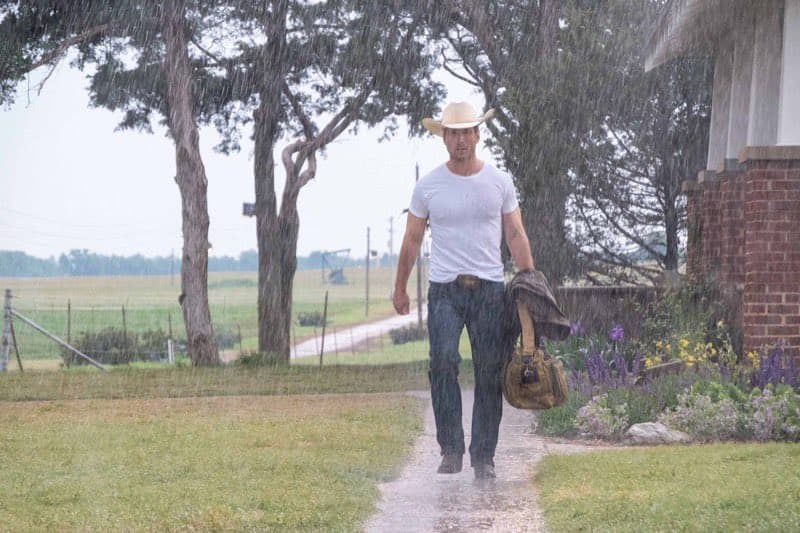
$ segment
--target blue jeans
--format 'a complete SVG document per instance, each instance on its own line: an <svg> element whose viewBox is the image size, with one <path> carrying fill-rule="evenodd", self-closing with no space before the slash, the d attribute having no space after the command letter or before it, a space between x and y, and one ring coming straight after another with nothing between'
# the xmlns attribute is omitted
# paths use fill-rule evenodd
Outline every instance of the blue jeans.
<svg viewBox="0 0 800 533"><path fill-rule="evenodd" d="M461 333L466 325L472 351L475 385L470 452L471 464L485 463L492 464L497 443L503 403L501 380L502 369L512 347L504 335L505 290L502 282L483 281L475 288L460 287L455 281L448 283L430 283L428 295L428 328L430 343L430 365L429 374L432 400L437 430L437 438L442 454L461 454L465 452L462 412L461 391L457 380L461 358L458 350Z"/></svg>

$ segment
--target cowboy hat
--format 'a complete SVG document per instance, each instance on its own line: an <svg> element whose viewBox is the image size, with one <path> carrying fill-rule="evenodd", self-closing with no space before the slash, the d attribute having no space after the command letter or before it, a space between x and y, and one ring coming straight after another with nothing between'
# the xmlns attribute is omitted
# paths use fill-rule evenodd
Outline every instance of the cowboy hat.
<svg viewBox="0 0 800 533"><path fill-rule="evenodd" d="M434 135L443 136L443 128L458 129L472 128L490 119L494 116L494 109L490 109L482 116L478 116L477 112L473 106L466 102L450 103L444 108L441 120L435 120L431 118L424 118L422 121L423 126Z"/></svg>

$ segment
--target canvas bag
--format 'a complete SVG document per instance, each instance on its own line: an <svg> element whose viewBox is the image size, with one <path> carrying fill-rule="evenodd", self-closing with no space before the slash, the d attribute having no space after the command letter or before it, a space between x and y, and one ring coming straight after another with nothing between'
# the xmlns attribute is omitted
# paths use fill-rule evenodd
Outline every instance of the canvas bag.
<svg viewBox="0 0 800 533"><path fill-rule="evenodd" d="M568 396L567 385L561 361L545 356L544 350L535 346L535 337L534 324L527 306L518 299L516 305L521 327L521 346L517 347L504 367L502 387L504 396L509 403L516 408L538 410L551 408L565 403Z"/></svg>

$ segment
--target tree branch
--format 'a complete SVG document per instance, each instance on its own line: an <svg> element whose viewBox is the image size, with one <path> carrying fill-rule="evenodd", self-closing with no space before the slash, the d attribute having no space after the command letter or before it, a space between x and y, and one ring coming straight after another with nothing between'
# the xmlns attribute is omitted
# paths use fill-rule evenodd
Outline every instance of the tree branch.
<svg viewBox="0 0 800 533"><path fill-rule="evenodd" d="M289 101L293 111L302 125L306 139L310 141L314 136L315 127L303 109L299 100L295 94L294 95L285 80L282 85L282 91Z"/></svg>
<svg viewBox="0 0 800 533"><path fill-rule="evenodd" d="M55 60L60 60L61 58L71 46L75 45L90 39L106 31L110 25L106 24L101 24L88 29L80 34L71 37L67 39L55 50L42 56L39 60L31 65L28 70L31 71L45 64L48 64Z"/></svg>

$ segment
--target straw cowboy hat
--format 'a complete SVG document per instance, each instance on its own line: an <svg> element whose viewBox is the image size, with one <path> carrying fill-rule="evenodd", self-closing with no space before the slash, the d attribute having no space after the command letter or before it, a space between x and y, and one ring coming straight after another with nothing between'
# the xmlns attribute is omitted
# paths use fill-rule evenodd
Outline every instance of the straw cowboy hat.
<svg viewBox="0 0 800 533"><path fill-rule="evenodd" d="M472 128L490 119L494 116L494 109L489 109L483 116L479 116L477 112L473 106L466 102L450 103L444 108L441 120L435 120L431 118L424 118L422 121L423 126L434 135L443 136L443 128L458 129Z"/></svg>

